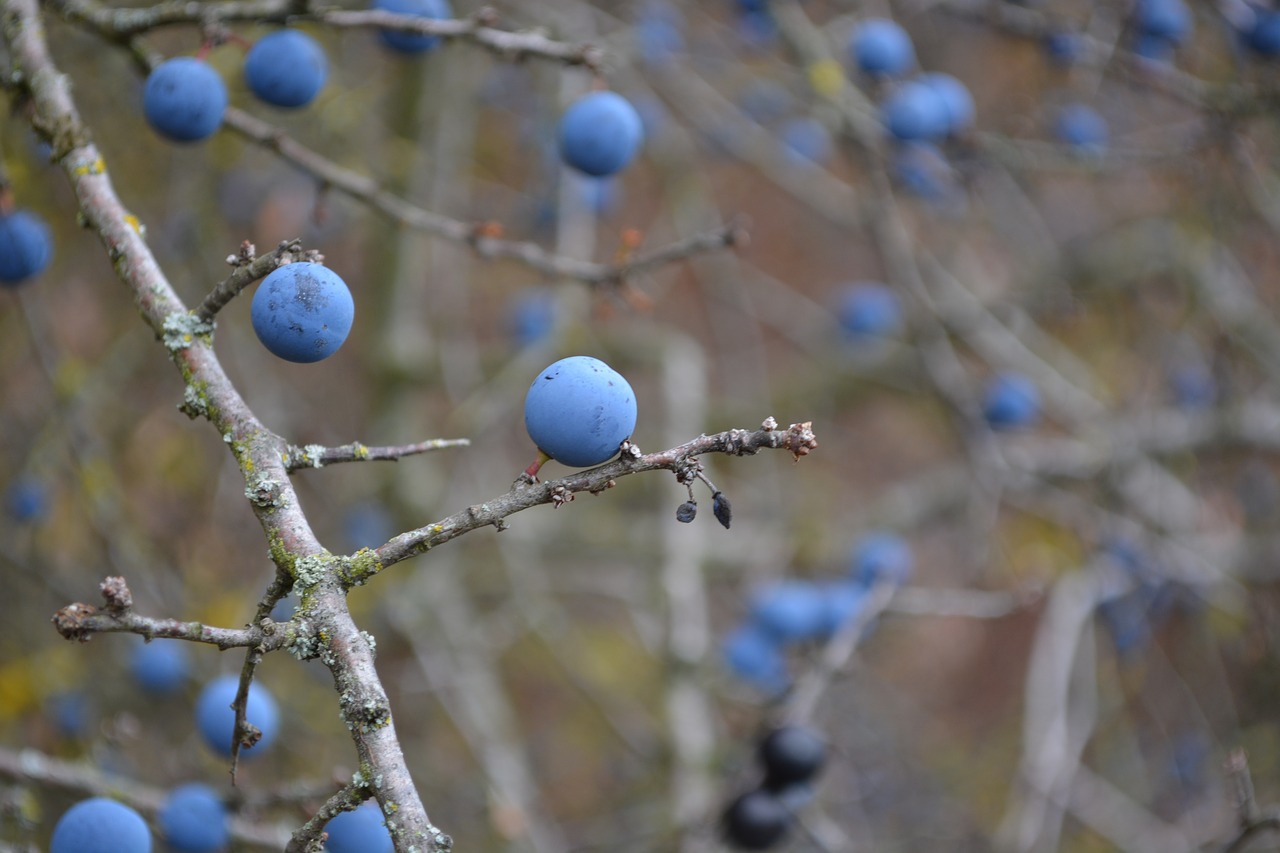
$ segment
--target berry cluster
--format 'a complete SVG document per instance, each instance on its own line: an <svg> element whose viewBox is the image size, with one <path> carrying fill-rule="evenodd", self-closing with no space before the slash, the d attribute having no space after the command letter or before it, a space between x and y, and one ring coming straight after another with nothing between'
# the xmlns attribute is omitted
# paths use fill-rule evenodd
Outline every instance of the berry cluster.
<svg viewBox="0 0 1280 853"><path fill-rule="evenodd" d="M769 849L783 839L793 823L795 811L811 798L811 784L823 768L827 757L826 743L817 731L805 726L787 725L771 730L758 744L757 757L764 776L758 786L734 799L726 808L722 820L722 831L726 842L735 848L751 850Z"/></svg>
<svg viewBox="0 0 1280 853"><path fill-rule="evenodd" d="M752 595L748 618L726 636L722 647L725 663L736 676L765 693L776 694L785 691L790 683L786 654L786 648L804 643L827 641L860 613L871 589L882 582L900 585L909 578L913 561L909 545L895 534L881 531L867 534L855 544L846 576L832 581L816 581L793 579L772 582L756 589Z"/></svg>

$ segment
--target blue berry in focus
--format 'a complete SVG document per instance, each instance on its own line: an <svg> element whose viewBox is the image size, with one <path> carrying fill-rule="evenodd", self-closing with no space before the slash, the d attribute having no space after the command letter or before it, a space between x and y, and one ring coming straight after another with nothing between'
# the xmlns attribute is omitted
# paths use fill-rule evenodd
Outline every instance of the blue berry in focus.
<svg viewBox="0 0 1280 853"><path fill-rule="evenodd" d="M355 809L338 814L327 823L325 829L329 836L325 849L329 853L392 853L394 846L391 836L385 824L384 817L376 801L367 800Z"/></svg>
<svg viewBox="0 0 1280 853"><path fill-rule="evenodd" d="M557 361L539 373L530 386L525 400L525 423L529 435L542 452L565 465L573 467L588 467L607 461L618 454L621 443L632 435L637 420L637 406L634 394L627 380L602 361L588 356L574 356Z"/></svg>
<svg viewBox="0 0 1280 853"><path fill-rule="evenodd" d="M116 801L101 797L95 797L77 803L64 813L55 826L49 846L49 853L150 853L152 846L151 834L144 819L131 808Z"/></svg>
<svg viewBox="0 0 1280 853"><path fill-rule="evenodd" d="M37 275L46 268L52 257L52 240L50 228L41 216L27 210L16 210L8 214L0 213L0 286L16 286Z"/></svg>
<svg viewBox="0 0 1280 853"><path fill-rule="evenodd" d="M339 276L323 265L306 262L295 262L276 269L262 281L252 301L251 316L253 327L263 345L276 356L292 362L311 363L332 356L347 338L354 320L354 303L350 291Z"/></svg>
<svg viewBox="0 0 1280 853"><path fill-rule="evenodd" d="M228 674L214 679L207 684L198 697L195 711L198 730L207 745L219 755L230 755L235 719L235 714L231 707L237 693L240 679L238 674ZM262 753L271 745L279 729L279 712L275 700L267 689L255 681L250 686L246 707L246 722L258 728L263 735L255 746L240 751L241 757L253 757Z"/></svg>
<svg viewBox="0 0 1280 853"><path fill-rule="evenodd" d="M215 853L224 849L230 842L227 808L212 787L198 783L189 783L175 788L164 802L157 816L161 833L170 848L177 853Z"/></svg>
<svg viewBox="0 0 1280 853"><path fill-rule="evenodd" d="M643 126L638 112L625 98L612 91L595 91L577 100L566 110L560 121L558 131L559 146L562 158L568 165L591 176L600 177L615 174L631 162L639 149L643 138Z"/></svg>
<svg viewBox="0 0 1280 853"><path fill-rule="evenodd" d="M130 670L135 681L145 692L162 695L176 692L185 685L189 672L188 650L184 641L167 639L136 642L131 651Z"/></svg>
<svg viewBox="0 0 1280 853"><path fill-rule="evenodd" d="M1041 403L1039 391L1029 378L1019 373L1009 372L997 375L989 381L983 396L982 411L987 422L993 429L1006 429L1030 426L1037 422L1040 416Z"/></svg>
<svg viewBox="0 0 1280 853"><path fill-rule="evenodd" d="M861 70L869 74L897 77L909 71L915 65L915 55L912 42L905 30L892 20L880 18L872 18L863 21L854 30L850 40L849 49L855 62Z"/></svg>
<svg viewBox="0 0 1280 853"><path fill-rule="evenodd" d="M148 122L157 132L173 141L184 142L203 140L217 131L221 124L228 100L226 87L218 73L205 62L191 57L177 57L161 63L148 75L143 94L144 112Z"/></svg>
<svg viewBox="0 0 1280 853"><path fill-rule="evenodd" d="M447 0L374 0L373 6L375 10L439 20L452 18L452 9ZM385 45L401 53L412 54L424 52L435 48L440 42L440 37L432 35L384 30L379 31L380 38Z"/></svg>
<svg viewBox="0 0 1280 853"><path fill-rule="evenodd" d="M252 92L263 101L281 107L298 107L311 103L326 82L328 66L324 51L312 37L298 30L284 29L272 33L258 40L248 52L244 66L245 80Z"/></svg>

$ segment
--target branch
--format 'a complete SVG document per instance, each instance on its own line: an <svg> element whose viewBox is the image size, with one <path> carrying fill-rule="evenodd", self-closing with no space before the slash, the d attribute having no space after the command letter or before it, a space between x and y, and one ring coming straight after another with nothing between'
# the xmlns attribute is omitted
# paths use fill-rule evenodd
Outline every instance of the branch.
<svg viewBox="0 0 1280 853"><path fill-rule="evenodd" d="M218 311L231 301L236 295L255 281L266 276L280 266L290 263L298 256L303 255L300 239L281 241L276 249L267 255L257 256L255 245L246 240L242 243L237 253L228 257L227 262L235 268L231 275L208 294L194 313L202 322L211 322Z"/></svg>
<svg viewBox="0 0 1280 853"><path fill-rule="evenodd" d="M226 2L193 2L174 0L143 8L111 8L92 0L57 0L54 5L69 20L86 25L102 35L116 41L124 41L153 29L177 25L208 26L236 22L247 23L313 20L341 28L380 28L394 31L470 41L512 61L535 57L598 71L604 58L603 50L593 45L558 42L537 31L517 32L494 29L499 13L486 6L467 19L434 19L379 10L357 11L329 10L312 11L307 0L230 0Z"/></svg>
<svg viewBox="0 0 1280 853"><path fill-rule="evenodd" d="M168 795L169 790L140 784L119 773L106 773L91 765L61 759L30 749L15 751L0 745L0 777L50 786L79 794L105 796L123 800L146 814L154 814L162 807ZM288 836L279 829L231 815L228 825L231 836L240 842L271 850L281 850Z"/></svg>
<svg viewBox="0 0 1280 853"><path fill-rule="evenodd" d="M324 853L324 829L328 822L339 813L357 808L370 796L367 784L358 773L353 781L332 795L324 804L304 825L294 832L285 849L286 853Z"/></svg>
<svg viewBox="0 0 1280 853"><path fill-rule="evenodd" d="M224 126L275 152L282 158L320 181L405 226L470 246L479 257L488 260L506 259L516 261L544 275L581 281L591 285L619 282L628 276L705 251L729 247L742 242L744 231L740 224L732 223L638 255L626 263L608 264L570 258L555 254L532 242L507 240L494 236L494 224L461 221L420 207L386 190L375 180L339 165L295 140L275 126L234 107L228 107L224 114Z"/></svg>
<svg viewBox="0 0 1280 853"><path fill-rule="evenodd" d="M371 573L421 553L480 527L491 526L504 530L504 519L522 510L549 503L559 507L573 500L575 494L583 492L598 494L615 485L616 478L651 470L668 470L678 473L689 468L697 456L709 453L721 453L738 456L753 455L762 449L789 450L797 460L818 446L810 422L792 424L785 430L778 430L774 418L768 418L758 431L735 429L709 436L705 435L676 447L656 453L634 456L627 454L610 463L556 480L538 484L522 478L506 494L462 511L435 523L398 536L374 551L376 565L368 568ZM364 577L347 577L348 582L360 582Z"/></svg>
<svg viewBox="0 0 1280 853"><path fill-rule="evenodd" d="M238 647L261 647L271 652L286 645L286 633L273 623L263 626L252 626L242 629L218 628L201 623L140 616L132 611L131 595L122 577L109 577L100 585L106 602L102 609L83 603L75 603L58 610L51 619L59 633L66 639L87 642L94 633L134 633L148 638L179 639L219 646L221 650Z"/></svg>
<svg viewBox="0 0 1280 853"><path fill-rule="evenodd" d="M389 702L374 665L372 645L352 620L338 573L338 565L321 546L303 512L284 465L286 445L259 421L223 370L207 334L195 329L178 335L181 319L192 317L143 239L138 224L117 195L106 163L79 114L66 79L52 60L36 0L0 0L4 23L0 34L16 65L24 71L17 83L32 107L32 124L47 135L79 206L82 223L99 237L121 282L129 289L140 316L163 342L184 383L187 410L209 420L239 463L254 514L270 542L270 554L278 570L305 581L309 598L305 610L312 632L325 638L323 661L333 674L341 716L345 720L361 764L382 781L374 791L385 814L394 817L393 839L397 850L442 853L452 847L451 839L432 824L411 778L390 711ZM265 646L251 646L241 672L241 699ZM107 602L114 616L128 615L120 600ZM307 651L320 656L313 643L305 643ZM286 586L278 579L272 586L277 591Z"/></svg>
<svg viewBox="0 0 1280 853"><path fill-rule="evenodd" d="M366 446L358 442L336 447L328 447L312 444L301 447L294 445L288 447L285 463L286 469L291 472L309 468L320 468L334 463L369 461L397 461L403 457L420 454L436 450L470 446L470 440L465 438L455 439L433 439L413 444L394 446Z"/></svg>

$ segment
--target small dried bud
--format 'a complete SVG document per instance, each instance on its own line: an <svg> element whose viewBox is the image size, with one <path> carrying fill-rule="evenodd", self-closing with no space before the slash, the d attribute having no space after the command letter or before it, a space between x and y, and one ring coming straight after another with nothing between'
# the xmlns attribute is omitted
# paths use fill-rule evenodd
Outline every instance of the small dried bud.
<svg viewBox="0 0 1280 853"><path fill-rule="evenodd" d="M713 512L717 520L721 523L724 528L729 529L730 527L732 513L731 504L721 491L716 491L713 495Z"/></svg>
<svg viewBox="0 0 1280 853"><path fill-rule="evenodd" d="M762 429L768 431L772 431L777 429L778 424L775 418L769 415L762 423Z"/></svg>
<svg viewBox="0 0 1280 853"><path fill-rule="evenodd" d="M676 514L677 521L684 523L690 523L696 518L697 506L696 502L692 500L688 500L680 505L677 509Z"/></svg>
<svg viewBox="0 0 1280 853"><path fill-rule="evenodd" d="M122 615L132 608L133 602L132 595L123 577L113 576L106 578L100 585L100 589L105 601L105 608L108 613L117 616Z"/></svg>

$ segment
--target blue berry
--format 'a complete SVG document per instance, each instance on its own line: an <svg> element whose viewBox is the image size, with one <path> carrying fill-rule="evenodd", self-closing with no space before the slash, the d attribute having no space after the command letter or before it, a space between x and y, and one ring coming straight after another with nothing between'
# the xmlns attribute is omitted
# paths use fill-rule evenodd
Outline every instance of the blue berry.
<svg viewBox="0 0 1280 853"><path fill-rule="evenodd" d="M893 533L885 531L876 531L863 536L855 545L851 553L850 578L864 588L869 588L882 581L886 581L900 585L909 579L913 566L913 556L909 545L905 540Z"/></svg>
<svg viewBox="0 0 1280 853"><path fill-rule="evenodd" d="M951 75L937 72L920 75L918 82L933 89L940 97L943 103L946 117L946 133L950 135L960 134L972 126L975 116L975 105L969 89L959 80Z"/></svg>
<svg viewBox="0 0 1280 853"><path fill-rule="evenodd" d="M849 46L853 59L861 70L869 74L897 77L909 71L915 63L915 55L912 40L904 29L892 20L880 18L871 18L860 23L853 32Z"/></svg>
<svg viewBox="0 0 1280 853"><path fill-rule="evenodd" d="M982 408L985 419L992 428L1003 429L1030 426L1039 419L1041 404L1039 391L1029 378L1019 373L1009 372L997 375L988 384L984 392Z"/></svg>
<svg viewBox="0 0 1280 853"><path fill-rule="evenodd" d="M152 846L151 834L144 819L131 808L113 800L96 797L79 802L62 815L55 826L49 848L49 853L150 853Z"/></svg>
<svg viewBox="0 0 1280 853"><path fill-rule="evenodd" d="M895 146L891 162L894 177L901 186L916 197L935 202L944 200L958 189L955 171L945 155L937 145L929 142L917 141L901 143Z"/></svg>
<svg viewBox="0 0 1280 853"><path fill-rule="evenodd" d="M215 853L225 848L230 841L227 809L218 794L209 786L198 783L190 783L177 787L172 791L159 811L157 816L160 829L170 848L178 853Z"/></svg>
<svg viewBox="0 0 1280 853"><path fill-rule="evenodd" d="M181 640L167 640L139 641L133 646L130 659L130 669L135 681L144 691L155 694L168 694L179 690L186 682L189 672L189 661L186 644Z"/></svg>
<svg viewBox="0 0 1280 853"><path fill-rule="evenodd" d="M374 0L373 9L395 13L439 20L452 18L452 9L447 0ZM379 35L385 45L399 52L410 54L425 52L434 48L440 43L440 36L383 30L379 30Z"/></svg>
<svg viewBox="0 0 1280 853"><path fill-rule="evenodd" d="M572 104L561 118L558 131L559 146L562 158L570 166L589 175L599 177L614 174L630 163L637 153L643 139L643 126L638 112L625 98L611 91L597 91L584 96Z"/></svg>
<svg viewBox="0 0 1280 853"><path fill-rule="evenodd" d="M785 690L789 682L786 661L779 643L756 624L746 623L736 628L725 637L722 646L722 654L726 666L737 677L768 694L776 694Z"/></svg>
<svg viewBox="0 0 1280 853"><path fill-rule="evenodd" d="M343 536L346 548L353 552L362 548L379 546L396 534L394 521L390 513L382 503L370 500L356 504L349 508L344 515L342 521Z"/></svg>
<svg viewBox="0 0 1280 853"><path fill-rule="evenodd" d="M1175 43L1164 37L1140 33L1134 45L1134 54L1150 63L1161 64L1166 64L1172 61L1176 47Z"/></svg>
<svg viewBox="0 0 1280 853"><path fill-rule="evenodd" d="M252 92L263 101L280 107L299 107L310 103L324 85L327 75L327 59L320 45L306 33L292 29L284 29L272 33L258 40L248 52L244 66L245 80Z"/></svg>
<svg viewBox="0 0 1280 853"><path fill-rule="evenodd" d="M346 340L354 321L354 303L350 292L341 278L323 265L306 262L296 262L277 268L261 282L252 302L251 317L254 329L263 345L276 356L292 362L311 363L331 356Z"/></svg>
<svg viewBox="0 0 1280 853"><path fill-rule="evenodd" d="M93 709L86 694L80 690L71 690L53 694L46 701L46 712L61 736L69 738L80 738L88 732L93 717Z"/></svg>
<svg viewBox="0 0 1280 853"><path fill-rule="evenodd" d="M1054 126L1057 136L1068 145L1085 154L1101 154L1105 152L1108 143L1109 133L1107 122L1093 109L1085 104L1073 103L1065 106L1059 111Z"/></svg>
<svg viewBox="0 0 1280 853"><path fill-rule="evenodd" d="M740 796L728 806L722 820L722 830L725 839L731 847L750 850L764 850L776 845L788 832L792 819L790 812L774 793L763 790L755 790Z"/></svg>
<svg viewBox="0 0 1280 853"><path fill-rule="evenodd" d="M818 732L808 726L786 725L773 730L759 743L758 756L765 771L764 788L776 792L796 784L807 783L817 776L826 762L827 750L825 741Z"/></svg>
<svg viewBox="0 0 1280 853"><path fill-rule="evenodd" d="M901 306L897 295L886 285L876 282L857 282L845 287L841 294L837 308L838 321L843 331L856 340L885 336L894 333L901 325Z"/></svg>
<svg viewBox="0 0 1280 853"><path fill-rule="evenodd" d="M519 346L526 347L545 340L555 329L556 309L554 297L549 291L538 289L521 294L511 307L508 322L508 328Z"/></svg>
<svg viewBox="0 0 1280 853"><path fill-rule="evenodd" d="M160 134L174 141L185 142L203 140L217 131L221 124L228 100L226 87L218 73L205 62L191 57L178 57L163 62L152 71L145 83L143 97L145 116L150 125Z"/></svg>
<svg viewBox="0 0 1280 853"><path fill-rule="evenodd" d="M1138 29L1142 35L1165 40L1174 45L1183 43L1190 35L1193 29L1193 18L1190 10L1183 0L1138 0L1135 9L1135 21Z"/></svg>
<svg viewBox="0 0 1280 853"><path fill-rule="evenodd" d="M636 425L637 407L633 391L627 380L602 361L588 356L574 356L557 361L539 373L530 386L525 400L525 424L529 435L542 452L563 464L574 467L586 467L603 463L618 454L621 442L630 437Z"/></svg>
<svg viewBox="0 0 1280 853"><path fill-rule="evenodd" d="M50 228L40 215L24 210L17 210L7 214L0 213L0 285L7 286L17 285L41 273L52 259L52 240Z"/></svg>
<svg viewBox="0 0 1280 853"><path fill-rule="evenodd" d="M5 495L5 503L8 513L16 522L29 523L41 520L49 513L49 497L45 485L38 480L30 478L22 478L11 484Z"/></svg>
<svg viewBox="0 0 1280 853"><path fill-rule="evenodd" d="M674 57L684 50L684 41L679 14L674 8L666 4L650 4L636 25L635 36L639 55L646 64L652 67L666 67L670 65Z"/></svg>
<svg viewBox="0 0 1280 853"><path fill-rule="evenodd" d="M1174 400L1179 407L1190 410L1212 407L1217 397L1217 386L1215 377L1209 366L1202 362L1189 361L1170 368L1168 379Z"/></svg>
<svg viewBox="0 0 1280 853"><path fill-rule="evenodd" d="M894 90L881 106L881 120L891 135L903 141L932 141L941 139L948 134L951 125L950 110L942 94L938 89L918 80L911 80Z"/></svg>
<svg viewBox="0 0 1280 853"><path fill-rule="evenodd" d="M862 584L849 580L841 580L823 584L824 614L819 639L829 639L837 633L860 612L867 599L868 588Z"/></svg>
<svg viewBox="0 0 1280 853"><path fill-rule="evenodd" d="M784 580L764 585L756 591L752 598L750 615L751 621L765 633L779 643L801 642L821 637L825 632L829 620L827 606L822 590L811 582L802 580Z"/></svg>
<svg viewBox="0 0 1280 853"><path fill-rule="evenodd" d="M1248 46L1259 55L1266 57L1273 57L1280 56L1280 11L1268 9L1257 9L1254 23L1251 29L1246 34L1245 41Z"/></svg>
<svg viewBox="0 0 1280 853"><path fill-rule="evenodd" d="M1070 65L1076 62L1083 52L1084 46L1083 41L1079 34L1066 31L1052 31L1044 37L1044 48L1050 59L1060 65Z"/></svg>
<svg viewBox="0 0 1280 853"><path fill-rule="evenodd" d="M230 755L235 718L234 712L231 707L239 686L239 674L216 677L206 685L197 699L196 720L201 735L211 749L220 755ZM246 722L258 728L263 735L254 747L241 751L241 756L254 756L262 753L271 745L279 728L279 713L275 700L265 687L256 682L251 683L246 706Z"/></svg>
<svg viewBox="0 0 1280 853"><path fill-rule="evenodd" d="M831 158L834 148L831 134L823 124L815 119L805 117L794 119L782 127L780 133L785 152L791 162L800 165L825 162Z"/></svg>
<svg viewBox="0 0 1280 853"><path fill-rule="evenodd" d="M329 836L325 849L328 853L392 853L394 845L381 811L376 801L368 800L353 810L340 813L330 820L324 829Z"/></svg>

